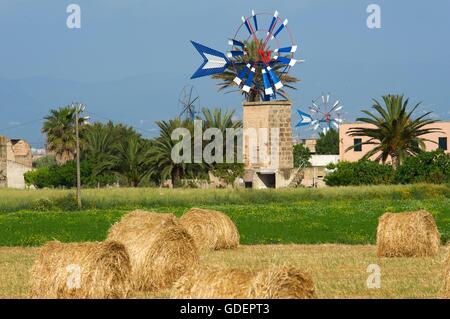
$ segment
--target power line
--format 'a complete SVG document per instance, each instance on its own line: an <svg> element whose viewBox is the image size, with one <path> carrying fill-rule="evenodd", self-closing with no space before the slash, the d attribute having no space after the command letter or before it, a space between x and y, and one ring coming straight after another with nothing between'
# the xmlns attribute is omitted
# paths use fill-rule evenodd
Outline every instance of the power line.
<svg viewBox="0 0 450 319"><path fill-rule="evenodd" d="M42 121L42 118L41 118L26 122L11 126L3 128L0 128L0 131L4 131L14 129L20 127L27 126L27 125L35 123L39 121Z"/></svg>

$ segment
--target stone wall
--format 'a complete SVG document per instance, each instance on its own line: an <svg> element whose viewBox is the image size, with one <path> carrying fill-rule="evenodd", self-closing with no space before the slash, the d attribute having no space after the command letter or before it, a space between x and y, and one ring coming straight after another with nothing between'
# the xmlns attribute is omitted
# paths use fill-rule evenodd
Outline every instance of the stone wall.
<svg viewBox="0 0 450 319"><path fill-rule="evenodd" d="M249 136L244 136L244 162L247 169L260 169L264 168L277 170L281 168L289 169L293 168L293 147L291 117L291 101L272 101L270 102L246 102L243 106L243 121L244 133L248 132L248 129L267 129L269 134L263 141L259 136L256 144L258 147L256 150L250 142ZM274 147L271 143L272 139L271 130L273 128L279 129L278 156L278 163L274 163L258 156L260 147L267 147L268 153L271 157ZM253 157L253 164L250 158Z"/></svg>
<svg viewBox="0 0 450 319"><path fill-rule="evenodd" d="M7 145L8 139L7 141L6 137L0 136L0 188L5 187L7 187Z"/></svg>
<svg viewBox="0 0 450 319"><path fill-rule="evenodd" d="M31 149L28 143L23 140L11 140L3 136L0 136L0 188L4 187L17 188L25 188L24 174L32 169L32 158Z"/></svg>
<svg viewBox="0 0 450 319"><path fill-rule="evenodd" d="M290 101L271 101L269 102L247 102L243 104L243 117L244 139L243 156L246 173L244 177L245 182L252 182L252 187L257 189L270 187L274 186L276 188L287 187L292 178L293 166L293 144L291 120L291 107L292 105ZM253 137L250 133L255 131L260 133ZM275 185L271 182L275 179ZM278 134L274 137L272 133ZM257 140L252 142L252 138ZM272 129L276 130L274 133Z"/></svg>

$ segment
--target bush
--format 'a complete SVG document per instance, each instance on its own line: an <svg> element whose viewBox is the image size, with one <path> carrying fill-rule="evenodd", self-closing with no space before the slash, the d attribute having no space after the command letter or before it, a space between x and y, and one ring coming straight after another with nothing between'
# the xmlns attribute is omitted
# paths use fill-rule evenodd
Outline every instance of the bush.
<svg viewBox="0 0 450 319"><path fill-rule="evenodd" d="M333 164L328 166L327 168L333 171L324 178L327 185L332 186L366 185L392 184L395 173L390 165L385 165L375 162L367 160L361 160L357 162L341 162L335 165Z"/></svg>
<svg viewBox="0 0 450 319"><path fill-rule="evenodd" d="M397 170L395 177L395 182L402 184L425 183L433 183L435 184L450 183L450 156L441 150L437 151L429 152L422 152L417 155L418 156L406 158L402 164Z"/></svg>
<svg viewBox="0 0 450 319"><path fill-rule="evenodd" d="M69 161L62 166L55 165L47 167L38 168L24 174L26 185L33 185L37 188L71 188L76 187L76 161ZM92 163L86 160L80 163L81 183L84 186L92 187L109 185L113 184L117 180L114 174L108 174L94 175L92 171Z"/></svg>
<svg viewBox="0 0 450 319"><path fill-rule="evenodd" d="M311 156L311 155L308 149L302 144L297 144L293 147L294 167L307 167L311 166L310 160Z"/></svg>

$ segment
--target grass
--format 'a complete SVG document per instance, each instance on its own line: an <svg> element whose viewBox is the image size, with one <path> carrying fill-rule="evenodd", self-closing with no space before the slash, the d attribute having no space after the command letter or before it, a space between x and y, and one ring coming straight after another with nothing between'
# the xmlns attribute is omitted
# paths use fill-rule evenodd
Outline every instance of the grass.
<svg viewBox="0 0 450 319"><path fill-rule="evenodd" d="M197 206L223 211L231 217L239 229L242 244L313 244L332 243L355 244L374 244L378 217L385 212L412 211L422 209L430 211L435 217L444 244L450 239L450 187L445 185L415 185L411 186L389 186L257 191L235 190L219 190L117 189L83 190L84 210L77 212L72 191L62 190L0 190L0 246L38 246L49 240L56 239L65 242L96 241L105 239L109 227L128 211L138 208L161 212L172 212L179 216L193 206Z"/></svg>
<svg viewBox="0 0 450 319"><path fill-rule="evenodd" d="M298 267L311 275L315 283L317 293L319 298L440 298L443 279L442 263L446 254L445 248L441 248L439 255L435 258L376 258L375 246L365 245L255 245L251 246L242 246L235 250L208 252L201 256L201 262L220 267L231 267L257 269L273 264L278 265L288 264ZM26 298L29 285L29 272L34 258L38 252L39 248L5 248L0 248L0 298ZM381 289L367 289L366 282L368 277L367 268L368 264L378 264L381 268ZM164 291L154 294L137 293L132 297L145 298L164 298L169 295L169 291Z"/></svg>

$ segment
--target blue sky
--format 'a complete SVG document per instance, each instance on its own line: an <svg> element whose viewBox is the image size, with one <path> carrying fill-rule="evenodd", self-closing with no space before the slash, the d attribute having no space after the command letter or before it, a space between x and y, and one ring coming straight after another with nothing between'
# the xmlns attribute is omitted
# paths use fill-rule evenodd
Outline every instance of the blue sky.
<svg viewBox="0 0 450 319"><path fill-rule="evenodd" d="M0 134L26 138L36 147L43 146L44 138L40 133L41 118L52 108L78 100L85 102L94 120L110 119L132 125L147 137L156 134L154 120L173 118L179 113L178 96L184 85L193 84L199 93L202 106L232 108L241 113L241 97L237 94L223 94L216 91L216 83L208 78L189 80L192 74L201 63L201 59L188 40L194 40L222 51L227 50L227 38L233 35L243 15L249 15L252 9L258 12L273 12L276 8L280 13L280 17L289 19L289 26L300 49L300 56L307 61L292 68L292 74L302 79L297 91L289 92L295 108L306 110L311 101L325 91L342 100L345 108L344 120L353 121L360 113L360 109L371 107L371 98L388 93L402 93L410 97L413 102L423 101L422 111L432 111L441 119L450 119L449 108L450 44L448 40L450 28L450 1L364 0L307 0L286 1L264 0L252 1L106 0L0 0L0 37L2 45L0 51ZM71 30L66 27L66 8L71 2L81 6L81 29ZM366 8L371 2L381 6L382 29L368 30ZM302 136L310 136L310 131L301 131Z"/></svg>

